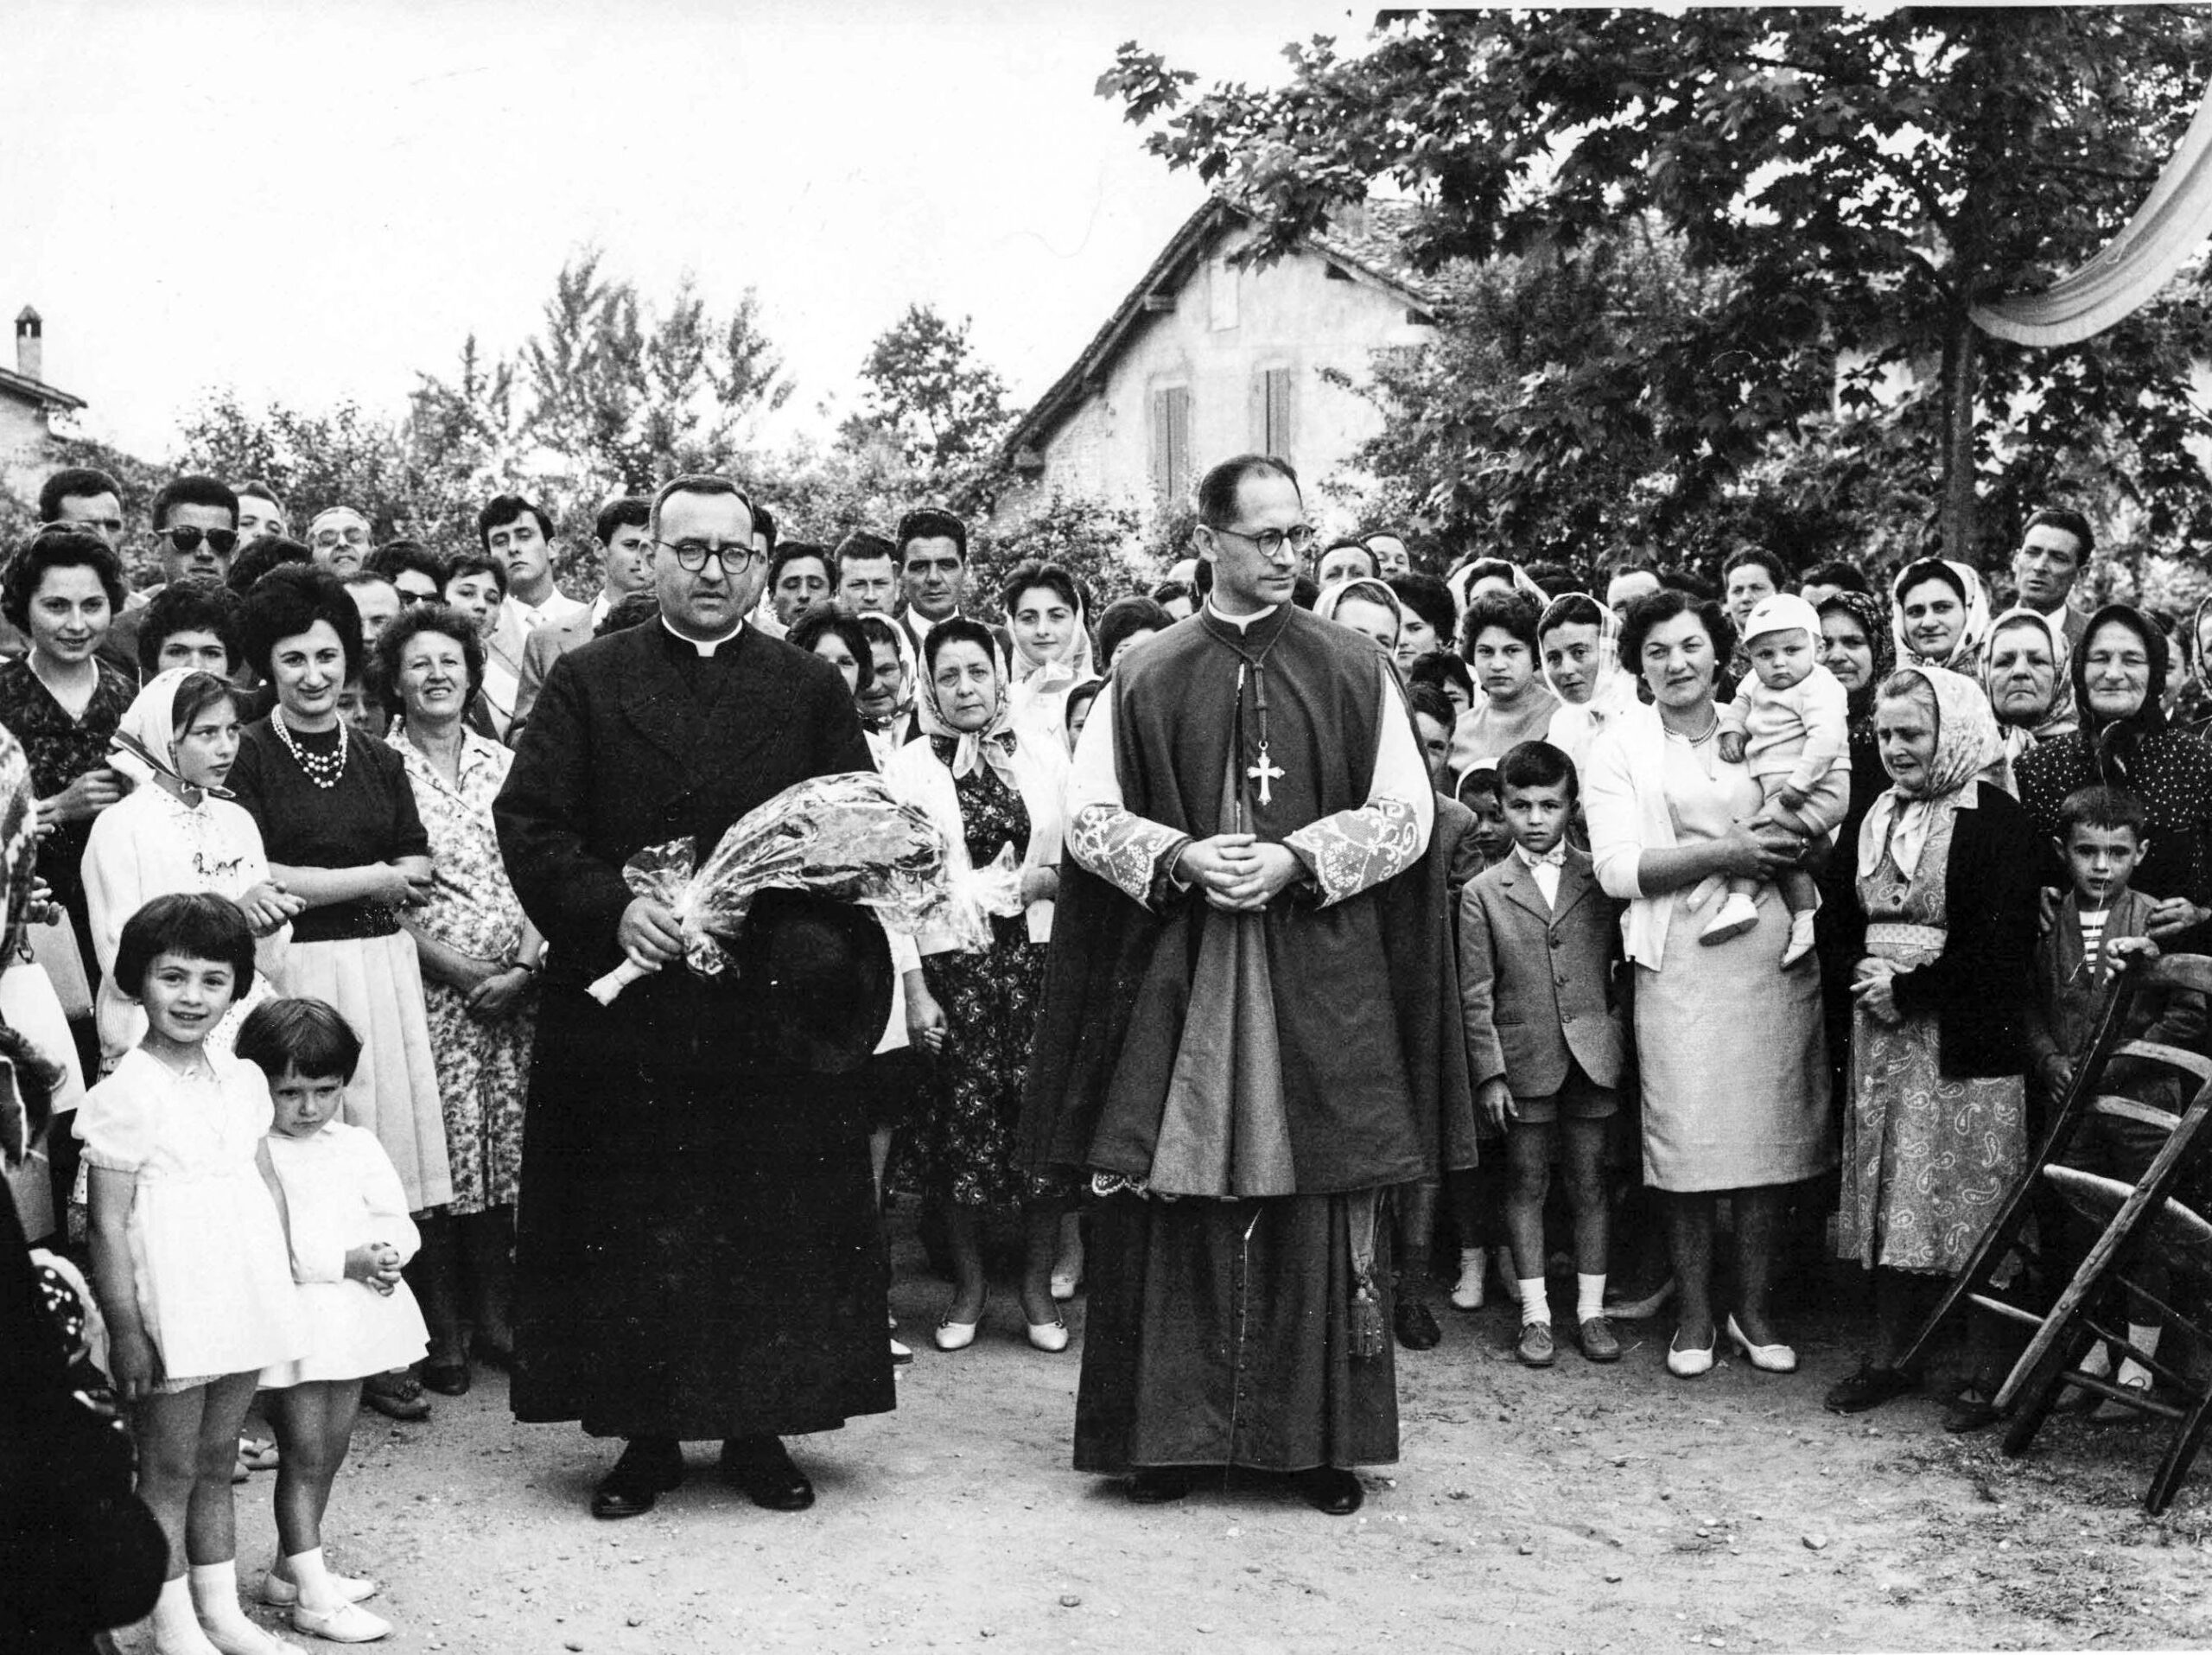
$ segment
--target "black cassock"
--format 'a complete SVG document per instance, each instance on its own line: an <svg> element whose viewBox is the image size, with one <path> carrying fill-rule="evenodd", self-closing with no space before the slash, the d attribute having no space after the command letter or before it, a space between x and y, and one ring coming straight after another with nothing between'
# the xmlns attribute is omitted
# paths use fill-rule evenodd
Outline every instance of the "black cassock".
<svg viewBox="0 0 2212 1655"><path fill-rule="evenodd" d="M698 1439L820 1431L896 1405L884 1320L888 1283L862 1119L850 1091L774 1056L748 985L672 967L631 985L607 1009L589 999L584 986L620 961L615 928L632 896L620 869L639 849L689 837L709 851L730 823L791 785L813 776L873 767L849 694L834 668L748 626L708 658L654 622L588 644L560 659L549 676L493 812L511 881L550 948L529 1092L518 1213L514 1415L527 1423L578 1419L591 1435Z"/></svg>

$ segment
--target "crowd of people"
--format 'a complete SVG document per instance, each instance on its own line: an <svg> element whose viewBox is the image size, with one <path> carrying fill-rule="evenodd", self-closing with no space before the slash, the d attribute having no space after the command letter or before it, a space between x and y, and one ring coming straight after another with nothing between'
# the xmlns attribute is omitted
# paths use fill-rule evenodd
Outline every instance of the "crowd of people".
<svg viewBox="0 0 2212 1655"><path fill-rule="evenodd" d="M45 1169L11 1175L53 1360L21 1382L120 1397L136 1447L137 1498L101 1506L103 1558L142 1560L162 1655L285 1648L238 1608L231 1487L273 1462L280 1549L257 1588L302 1632L350 1643L391 1630L321 1552L324 1519L358 1405L418 1420L486 1365L509 1369L515 1413L625 1440L592 1510L634 1516L683 1478L683 1441L720 1439L723 1474L771 1510L813 1500L779 1439L893 1407L898 1339L881 1221L888 1192L914 1193L948 1294L926 1341L948 1356L983 1336L996 1219L1018 1233L1020 1337L1047 1357L1071 1346L1064 1305L1089 1293L1074 1460L1160 1502L1224 1465L1285 1474L1321 1511L1357 1508L1357 1467L1396 1457L1395 1351L1435 1348L1444 1316L1505 1298L1522 1364L1620 1360L1618 1321L1668 1312L1667 1372L1694 1380L1727 1345L1759 1372L1794 1372L1783 1283L1823 1248L1872 1272L1864 1360L1824 1401L1857 1412L1929 1383L1904 1359L1922 1319L2004 1196L2086 1041L2097 994L2130 954L2203 947L2212 909L2212 678L2203 621L2077 601L2094 532L2074 511L2038 511L1999 577L1934 556L1889 575L1745 546L1718 571L1429 556L1391 531L1322 544L1289 465L1246 455L1207 474L1190 556L1147 591L1096 592L1058 563L1026 562L974 592L967 525L941 508L808 542L728 479L686 477L597 512L597 590L561 590L555 521L519 495L490 500L467 547L376 539L363 512L334 504L293 537L286 505L264 485L180 476L133 521L111 477L57 472L0 580L10 963L0 984L22 1119L50 1116ZM956 902L913 933L817 902L756 913L762 964L722 980L687 972L677 916L624 880L629 856L671 837L703 843L792 782L868 770L939 831ZM2008 1352L1976 1322L1946 1423L1986 1424ZM2181 992L2142 1000L2137 1032L2201 1047L2205 1008ZM2105 1124L2072 1151L2132 1177L2156 1143ZM99 1425L41 1436L54 1454L114 1455ZM649 975L608 1003L583 990L624 958Z"/></svg>

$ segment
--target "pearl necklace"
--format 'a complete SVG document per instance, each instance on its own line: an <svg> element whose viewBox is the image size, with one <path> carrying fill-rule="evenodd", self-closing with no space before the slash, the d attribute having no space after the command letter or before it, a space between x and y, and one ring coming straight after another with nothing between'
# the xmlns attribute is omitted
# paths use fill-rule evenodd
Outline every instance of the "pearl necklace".
<svg viewBox="0 0 2212 1655"><path fill-rule="evenodd" d="M338 742L334 753L327 755L308 751L300 746L281 710L273 716L271 720L280 741L308 781L319 790L327 791L335 787L343 776L347 759L347 726L342 718L337 722Z"/></svg>

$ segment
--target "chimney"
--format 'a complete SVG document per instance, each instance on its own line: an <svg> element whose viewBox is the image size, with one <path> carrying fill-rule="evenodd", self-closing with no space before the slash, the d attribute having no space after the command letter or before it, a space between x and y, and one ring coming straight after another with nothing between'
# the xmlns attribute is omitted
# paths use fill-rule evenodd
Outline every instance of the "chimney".
<svg viewBox="0 0 2212 1655"><path fill-rule="evenodd" d="M42 381L42 319L35 309L26 304L16 319L16 345L18 372L29 379Z"/></svg>

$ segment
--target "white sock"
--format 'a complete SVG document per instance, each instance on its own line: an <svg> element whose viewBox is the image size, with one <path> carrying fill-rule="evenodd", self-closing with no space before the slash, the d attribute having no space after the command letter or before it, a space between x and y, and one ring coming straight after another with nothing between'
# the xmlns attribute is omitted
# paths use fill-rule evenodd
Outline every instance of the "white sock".
<svg viewBox="0 0 2212 1655"><path fill-rule="evenodd" d="M1541 1276L1534 1278L1519 1278L1519 1284L1522 1325L1548 1323L1550 1320L1546 1279Z"/></svg>
<svg viewBox="0 0 2212 1655"><path fill-rule="evenodd" d="M256 1626L244 1613L238 1596L235 1559L189 1567L190 1595L206 1639L220 1655L274 1655L287 1646Z"/></svg>
<svg viewBox="0 0 2212 1655"><path fill-rule="evenodd" d="M327 1568L321 1548L317 1548L289 1556L284 1560L285 1575L299 1588L299 1603L317 1614L329 1614L342 1607L347 1600Z"/></svg>
<svg viewBox="0 0 2212 1655"><path fill-rule="evenodd" d="M203 1633L194 1612L193 1595L187 1575L181 1575L162 1584L151 1619L156 1655L220 1655Z"/></svg>
<svg viewBox="0 0 2212 1655"><path fill-rule="evenodd" d="M1603 1305L1606 1277L1605 1273L1591 1274L1577 1272L1577 1324L1604 1315Z"/></svg>

